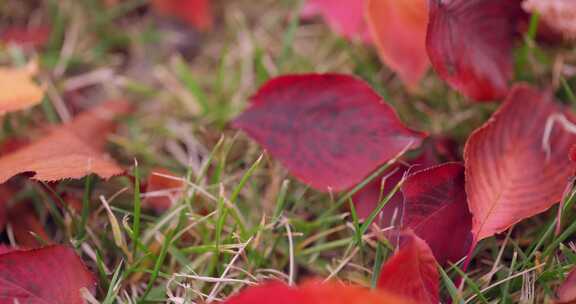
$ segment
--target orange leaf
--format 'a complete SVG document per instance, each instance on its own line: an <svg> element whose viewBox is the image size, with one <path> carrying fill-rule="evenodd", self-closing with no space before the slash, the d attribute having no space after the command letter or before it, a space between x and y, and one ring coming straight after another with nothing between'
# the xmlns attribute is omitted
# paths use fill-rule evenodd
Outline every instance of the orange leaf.
<svg viewBox="0 0 576 304"><path fill-rule="evenodd" d="M429 67L429 62L425 44L428 19L427 0L367 0L366 7L366 18L374 41L377 47L381 60L393 70L398 73L401 79L409 86L416 86Z"/></svg>
<svg viewBox="0 0 576 304"><path fill-rule="evenodd" d="M356 286L340 284L332 282L326 283L320 283L320 281L309 281L296 288L293 288L279 282L272 282L249 288L232 297L224 302L226 304L324 304L414 304L412 302L390 294L384 291L376 291L370 290Z"/></svg>
<svg viewBox="0 0 576 304"><path fill-rule="evenodd" d="M32 64L25 68L18 69L14 68L0 68L0 115L10 112L26 109L38 104L41 102L44 94L43 89L36 84L32 79L33 76L36 72L36 67Z"/></svg>
<svg viewBox="0 0 576 304"><path fill-rule="evenodd" d="M101 131L108 130L113 126L113 114L121 114L129 111L129 104L124 101L109 101L79 116L74 120L51 130L47 136L27 146L0 158L0 183L4 183L10 178L18 174L29 172L33 173L33 179L45 181L52 181L69 178L79 178L92 173L96 174L105 179L122 173L123 169L117 165L115 161L101 152L104 137L107 133ZM109 115L100 115L107 112Z"/></svg>
<svg viewBox="0 0 576 304"><path fill-rule="evenodd" d="M184 184L183 182L177 179L177 176L168 170L161 168L155 168L150 174L147 179L146 188L147 195L143 203L158 212L163 212L170 208L174 199L181 195ZM166 176L172 176L175 178L170 178Z"/></svg>
<svg viewBox="0 0 576 304"><path fill-rule="evenodd" d="M551 133L546 137L545 130L555 115L566 114L565 109L555 102L550 94L542 93L527 85L518 85L512 89L505 102L486 124L474 132L467 141L464 152L466 181L469 208L473 216L473 232L475 242L504 231L517 222L547 210L561 199L568 179L573 173L573 166L567 156L572 145L576 140L576 135L570 133L560 124L552 125Z"/></svg>

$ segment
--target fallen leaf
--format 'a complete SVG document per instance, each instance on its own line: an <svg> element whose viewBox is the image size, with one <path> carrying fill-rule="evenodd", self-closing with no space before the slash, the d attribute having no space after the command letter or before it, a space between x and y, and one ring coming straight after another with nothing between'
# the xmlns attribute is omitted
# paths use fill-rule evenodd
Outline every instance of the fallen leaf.
<svg viewBox="0 0 576 304"><path fill-rule="evenodd" d="M13 248L3 244L0 244L0 255L11 252L17 250Z"/></svg>
<svg viewBox="0 0 576 304"><path fill-rule="evenodd" d="M21 173L33 173L32 178L36 180L53 181L69 178L76 179L94 173L105 179L121 174L124 170L113 160L102 152L102 147L97 147L93 144L103 144L102 138L108 133L99 133L103 130L107 130L114 125L113 115L98 115L102 113L114 114L122 114L128 112L130 107L126 101L110 101L80 115L70 123L51 129L46 136L24 147L6 155L0 157L0 183L4 183L10 178Z"/></svg>
<svg viewBox="0 0 576 304"><path fill-rule="evenodd" d="M366 219L379 204L384 197L397 185L408 170L414 171L437 165L443 161L453 161L457 160L454 143L446 138L435 137L425 139L422 145L420 153L416 158L405 158L393 165L380 176L360 190L353 196L353 200L357 214L362 219ZM375 222L381 227L399 226L403 220L404 208L404 199L401 191L398 191L383 208L381 214L377 217Z"/></svg>
<svg viewBox="0 0 576 304"><path fill-rule="evenodd" d="M182 193L184 185L182 181L177 179L178 177L170 171L162 168L156 168L150 172L146 184L146 197L143 202L144 205L150 207L159 213L167 211ZM175 178L169 178L168 176L171 176Z"/></svg>
<svg viewBox="0 0 576 304"><path fill-rule="evenodd" d="M31 64L23 68L0 68L0 115L29 108L40 103L44 95L43 89L33 81L32 77L36 74L36 68L34 64Z"/></svg>
<svg viewBox="0 0 576 304"><path fill-rule="evenodd" d="M555 103L551 94L541 92L527 85L517 85L512 90L504 103L491 119L469 137L465 147L464 156L466 168L466 190L470 210L473 215L473 232L475 242L504 231L514 224L548 209L560 200L567 182L574 170L567 156L572 145L576 140L576 135L568 132L559 124L554 125L548 138L544 136L546 126L553 115L564 114L570 116L560 105ZM550 154L545 153L549 146Z"/></svg>
<svg viewBox="0 0 576 304"><path fill-rule="evenodd" d="M364 0L307 0L301 15L306 18L317 15L321 15L328 25L333 31L342 36L349 39L362 41L367 43L371 42L371 38L369 30L364 17Z"/></svg>
<svg viewBox="0 0 576 304"><path fill-rule="evenodd" d="M366 19L372 35L373 40L377 46L379 55L383 62L399 75L402 80L410 87L416 87L426 72L429 66L429 61L425 43L426 37L428 18L427 0L366 0Z"/></svg>
<svg viewBox="0 0 576 304"><path fill-rule="evenodd" d="M448 163L418 171L408 176L402 187L402 193L405 199L403 223L405 228L411 228L417 236L425 241L430 247L439 263L445 265L449 262L456 262L467 254L472 244L471 222L472 218L467 206L464 178L464 166L458 163Z"/></svg>
<svg viewBox="0 0 576 304"><path fill-rule="evenodd" d="M560 33L567 38L572 39L576 39L576 2L572 0L525 0L522 5L525 10L532 13L538 13L541 19L546 25Z"/></svg>
<svg viewBox="0 0 576 304"><path fill-rule="evenodd" d="M358 183L380 165L391 159L405 149L417 147L425 135L406 128L401 122L392 108L386 104L366 83L351 76L335 74L284 75L266 83L253 98L251 106L233 122L233 126L243 130L266 149L273 156L279 159L288 170L300 180L321 191L333 190L338 191L344 190Z"/></svg>
<svg viewBox="0 0 576 304"><path fill-rule="evenodd" d="M474 100L482 101L499 99L506 96L513 73L513 64L512 51L518 18L523 16L519 0L431 0L429 4L430 14L427 39L427 50L432 64L439 76L455 89Z"/></svg>
<svg viewBox="0 0 576 304"><path fill-rule="evenodd" d="M415 303L422 304L439 304L439 282L440 278L438 273L437 266L434 256L427 244L409 231L403 246L403 247L383 265L378 282L378 288L395 294L411 300Z"/></svg>
<svg viewBox="0 0 576 304"><path fill-rule="evenodd" d="M358 216L361 220L369 217L374 210L378 207L381 202L397 185L402 179L405 173L411 167L401 163L394 165L380 176L353 195L352 199ZM402 220L402 216L404 212L404 200L401 191L397 191L386 204L377 218L375 222L379 227L384 228L393 226L398 227Z"/></svg>
<svg viewBox="0 0 576 304"><path fill-rule="evenodd" d="M96 282L93 276L86 268L80 259L72 249L62 246L50 246L45 248L30 250L17 250L6 253L0 255L0 304L24 303L35 304L81 304L86 303L81 295L80 288L87 288L91 293L95 291Z"/></svg>
<svg viewBox="0 0 576 304"><path fill-rule="evenodd" d="M560 304L561 303L565 304L576 303L576 270L572 269L566 278L564 282L560 285L556 291L556 303Z"/></svg>
<svg viewBox="0 0 576 304"><path fill-rule="evenodd" d="M386 291L370 290L361 287L330 282L326 283L320 283L320 281L308 281L300 286L293 288L279 282L272 282L257 286L250 287L236 295L225 301L224 304L329 304L417 304L393 295Z"/></svg>
<svg viewBox="0 0 576 304"><path fill-rule="evenodd" d="M209 31L213 26L212 5L211 0L152 0L151 2L152 6L159 14L172 17L175 17L187 23L191 26L201 31Z"/></svg>
<svg viewBox="0 0 576 304"><path fill-rule="evenodd" d="M25 203L20 203L8 210L8 221L12 228L13 234L17 245L22 248L37 248L46 244L41 242L37 238L37 237L46 242L50 243L51 239L41 223L31 204L24 202Z"/></svg>
<svg viewBox="0 0 576 304"><path fill-rule="evenodd" d="M14 44L18 45L22 47L39 48L45 45L49 40L51 32L51 27L44 25L42 26L32 26L28 27L16 26L11 26L3 29L0 35L0 39L3 43L8 44Z"/></svg>

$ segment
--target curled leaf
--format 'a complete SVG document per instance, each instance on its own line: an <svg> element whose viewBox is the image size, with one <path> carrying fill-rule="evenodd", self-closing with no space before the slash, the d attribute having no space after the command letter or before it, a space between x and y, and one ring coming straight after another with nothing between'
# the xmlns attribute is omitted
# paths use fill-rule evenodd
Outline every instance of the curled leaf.
<svg viewBox="0 0 576 304"><path fill-rule="evenodd" d="M378 283L378 288L396 294L419 304L435 304L439 303L439 276L435 259L428 245L421 239L409 232L407 239L402 248L391 258L383 265Z"/></svg>
<svg viewBox="0 0 576 304"><path fill-rule="evenodd" d="M234 120L233 126L243 130L266 149L273 156L279 159L288 170L300 180L321 191L331 190L338 191L344 190L358 183L379 166L406 149L418 147L425 134L408 129L401 123L393 109L385 103L366 83L351 76L335 74L309 74L282 76L267 82L252 99L252 104L247 110Z"/></svg>
<svg viewBox="0 0 576 304"><path fill-rule="evenodd" d="M505 102L489 121L471 135L466 144L464 154L466 169L466 189L470 211L473 215L473 233L476 242L504 231L517 222L547 210L561 199L568 179L573 173L573 168L567 156L571 147L576 140L576 135L569 132L560 124L550 124L552 118L560 114L570 115L559 105L555 103L551 94L541 92L526 85L518 85L512 89ZM546 135L547 125L551 126L550 133ZM573 124L575 119L569 117Z"/></svg>
<svg viewBox="0 0 576 304"><path fill-rule="evenodd" d="M43 89L33 81L32 77L36 74L36 66L32 64L24 68L0 68L0 115L29 108L40 103L44 95Z"/></svg>
<svg viewBox="0 0 576 304"><path fill-rule="evenodd" d="M356 286L340 284L332 282L324 283L317 281L308 281L300 286L293 288L279 282L273 282L249 288L232 297L224 302L224 304L331 304L416 304L416 302L412 302L391 294L386 291L374 291Z"/></svg>
<svg viewBox="0 0 576 304"><path fill-rule="evenodd" d="M92 292L95 291L96 282L93 276L86 268L80 259L72 249L62 246L50 246L43 248L26 251L22 250L15 250L0 255L0 303L5 304L19 303L42 304L55 304L59 303L80 304L84 303L80 289L85 288Z"/></svg>
<svg viewBox="0 0 576 304"><path fill-rule="evenodd" d="M513 40L516 30L518 19L522 14L519 0L431 0L429 9L430 13L427 38L427 50L432 64L437 73L451 86L465 95L475 100L482 101L499 99L505 97L509 87L507 83L511 80L513 73L513 62L512 58Z"/></svg>
<svg viewBox="0 0 576 304"><path fill-rule="evenodd" d="M425 44L428 18L427 0L366 0L366 18L374 41L378 49L379 55L382 61L394 71L398 73L400 77L408 86L415 87L426 72L429 66L429 62Z"/></svg>

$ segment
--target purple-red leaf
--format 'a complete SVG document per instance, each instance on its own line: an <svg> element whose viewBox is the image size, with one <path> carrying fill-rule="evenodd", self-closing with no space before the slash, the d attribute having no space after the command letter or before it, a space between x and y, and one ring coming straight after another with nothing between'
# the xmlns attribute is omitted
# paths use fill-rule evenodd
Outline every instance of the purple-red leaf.
<svg viewBox="0 0 576 304"><path fill-rule="evenodd" d="M386 290L411 300L419 304L439 304L439 276L435 259L428 245L422 240L410 232L404 245L396 254L385 263L382 269L378 283L378 288Z"/></svg>
<svg viewBox="0 0 576 304"><path fill-rule="evenodd" d="M402 186L402 192L405 200L404 209L404 227L412 229L416 235L424 240L429 245L437 260L441 264L457 261L467 254L472 243L471 224L471 215L468 210L464 182L464 166L458 163L448 163L419 171L409 176Z"/></svg>
<svg viewBox="0 0 576 304"><path fill-rule="evenodd" d="M430 14L427 38L427 48L429 57L436 72L455 89L473 99L480 101L499 99L505 96L509 88L508 83L512 77L513 71L512 48L518 19L522 14L519 0L430 0L429 5Z"/></svg>
<svg viewBox="0 0 576 304"><path fill-rule="evenodd" d="M557 301L554 303L565 303L567 304L576 302L576 270L572 269L566 278L564 282L560 285L556 291L556 295Z"/></svg>
<svg viewBox="0 0 576 304"><path fill-rule="evenodd" d="M27 251L23 250L10 251L0 255L0 304L26 303L33 304L84 304L80 289L85 288L90 292L94 292L96 283L95 279L72 249L62 246L50 246L40 249L36 249Z"/></svg>
<svg viewBox="0 0 576 304"><path fill-rule="evenodd" d="M391 159L406 148L414 148L419 145L424 134L408 129L401 123L393 109L389 106L364 82L351 76L335 74L310 74L278 77L265 84L253 98L251 106L233 122L233 126L244 131L264 147L273 156L279 159L290 172L302 181L321 191L332 189L336 191L344 190L358 183L380 165Z"/></svg>
<svg viewBox="0 0 576 304"><path fill-rule="evenodd" d="M560 105L555 103L551 94L541 92L526 85L520 85L513 88L504 103L486 124L474 132L469 138L466 144L464 154L466 169L466 190L470 210L473 215L473 225L474 241L478 241L504 231L517 222L547 210L561 199L569 178L574 172L574 168L567 156L571 147L576 141L576 135L569 132L559 123L550 124L554 117L566 117L574 122L573 118ZM547 125L551 132L546 134Z"/></svg>

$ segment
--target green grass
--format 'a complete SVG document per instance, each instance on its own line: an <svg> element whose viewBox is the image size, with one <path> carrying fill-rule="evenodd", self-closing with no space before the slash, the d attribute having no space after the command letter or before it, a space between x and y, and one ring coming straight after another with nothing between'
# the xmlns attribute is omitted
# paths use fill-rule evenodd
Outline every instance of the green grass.
<svg viewBox="0 0 576 304"><path fill-rule="evenodd" d="M344 41L319 23L301 24L296 16L303 2L262 0L256 6L249 0L220 1L218 29L197 37L198 54L191 60L175 51L173 45L163 39L164 29L155 25L159 20L142 10L146 1L130 0L113 9L107 9L98 1L51 1L44 2L37 10L40 19L52 23L54 33L47 48L35 55L13 50L1 50L0 61L9 64L20 64L37 55L46 74L50 75L61 60L68 62L65 72L53 80L60 96L71 98L64 85L72 79L102 68L113 69L114 79L96 79L81 91L85 103L95 103L104 98L125 98L134 102L138 111L122 122L119 133L111 138L110 150L124 165L138 164L130 168L130 177L117 177L105 182L91 176L79 181L68 181L51 190L24 179L24 188L12 200L16 204L31 196L36 198L36 210L55 242L73 245L99 279L98 291L95 297L103 303L163 303L170 299L184 299L190 303L208 299L222 299L252 282L274 278L299 281L310 276L329 277L374 287L382 264L393 254L393 246L369 230L377 214L362 222L349 207L351 197L360 187L339 195L321 194L291 179L282 167L245 136L229 128L228 122L246 106L249 98L264 81L279 74L329 71L355 74L366 80L395 107L410 127L455 138L461 146L469 132L486 120L496 106L472 104L451 91L431 72L424 81L422 92L410 96L395 75L380 64L373 49ZM523 303L542 303L553 298L554 289L576 263L576 254L570 245L576 229L572 195L564 205L561 234L555 234L557 208L516 225L510 234L485 240L476 248L471 266L464 273L457 264L442 270L442 294L456 303L518 303L526 290L523 284L530 274L534 275L535 294ZM164 167L176 172L187 185L185 193L166 213L157 214L148 208L139 191L140 185L153 167ZM552 73L552 59L560 52L566 54L567 64L576 64L574 49L549 49L538 46L533 39L538 19L533 17L526 43L518 49L519 78L539 83ZM5 119L1 138L5 139L38 128L44 120L56 124L60 119L48 96L41 107ZM60 51L73 22L80 22L80 38L69 58L61 58ZM557 94L574 107L576 78L562 78ZM80 213L62 207L61 196L71 191L84 194ZM14 9L1 11L15 20L23 19L33 9L14 0ZM110 219L99 200L100 194L105 197L115 220ZM388 168L388 163L359 186L366 184ZM383 193L380 208L384 206L393 193ZM455 286L453 281L464 276L464 286Z"/></svg>

